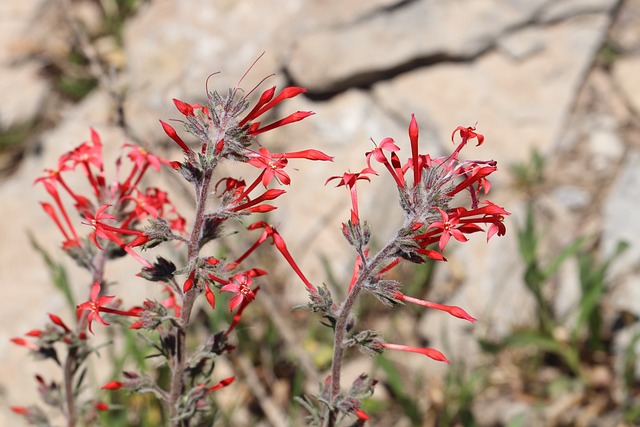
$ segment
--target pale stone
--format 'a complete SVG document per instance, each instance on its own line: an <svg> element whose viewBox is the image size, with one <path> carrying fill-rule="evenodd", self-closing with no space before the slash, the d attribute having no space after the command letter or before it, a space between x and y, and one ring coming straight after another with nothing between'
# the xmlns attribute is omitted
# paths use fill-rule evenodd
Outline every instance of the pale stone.
<svg viewBox="0 0 640 427"><path fill-rule="evenodd" d="M544 40L539 35L539 29L532 27L528 27L505 36L498 41L498 45L502 52L503 52L514 60L522 60L545 50Z"/></svg>
<svg viewBox="0 0 640 427"><path fill-rule="evenodd" d="M24 1L6 1L0 2L0 73L2 77L0 81L0 131L7 129L14 126L30 122L36 118L48 89L48 85L38 74L40 67L38 63L18 61L30 52L30 44L24 40L30 29L29 23L36 18L38 11L42 5L42 1L36 0L26 0Z"/></svg>
<svg viewBox="0 0 640 427"><path fill-rule="evenodd" d="M485 134L485 142L481 147L464 149L465 155L475 158L492 158L503 164L527 161L533 148L542 153L549 153L557 144L564 131L564 125L572 105L574 95L601 41L608 22L608 17L588 15L565 21L537 31L537 35L545 50L517 62L499 52L491 52L468 64L442 64L408 73L388 82L377 84L374 88L375 98L396 113L414 111L419 120L423 118L433 125L439 141L446 143L450 138L450 132L458 126L470 126L478 121L478 132Z"/></svg>
<svg viewBox="0 0 640 427"><path fill-rule="evenodd" d="M41 111L43 106L43 102L50 89L49 84L38 75L40 67L37 63L29 62L22 65L8 68L2 70L2 79L0 79L0 131L15 126L28 123L34 121Z"/></svg>
<svg viewBox="0 0 640 427"><path fill-rule="evenodd" d="M619 0L554 0L549 2L539 16L540 22L552 22L565 19L583 14L594 14L607 13L613 9Z"/></svg>
<svg viewBox="0 0 640 427"><path fill-rule="evenodd" d="M640 76L640 56L621 58L614 63L613 74L615 82L620 89L620 91L634 110L636 114L640 114L640 79L637 77Z"/></svg>
<svg viewBox="0 0 640 427"><path fill-rule="evenodd" d="M283 0L264 2L258 1L236 2L213 2L160 0L146 5L125 28L124 41L127 69L127 98L125 109L136 119L130 123L136 134L148 140L166 139L157 119L179 118L179 114L172 105L171 99L176 98L190 102L201 102L206 99L206 83L210 90L221 89L225 94L227 89L235 86L251 65L265 50L270 49L255 65L240 87L248 91L263 79L277 71L285 51L281 46L283 42L288 42L281 27L288 28L288 24L299 7L296 3ZM281 75L278 79L270 79L264 86L282 83ZM278 14L270 15L274 10L278 10ZM271 15L274 19L263 19Z"/></svg>
<svg viewBox="0 0 640 427"><path fill-rule="evenodd" d="M566 186L559 186L552 190L552 195L558 202L562 204L565 209L572 210L576 210L585 207L594 200L590 192L584 189L574 186L564 185Z"/></svg>
<svg viewBox="0 0 640 427"><path fill-rule="evenodd" d="M295 81L313 91L324 91L365 83L373 76L408 66L430 58L444 57L463 58L472 58L493 45L498 37L507 30L528 22L545 0L534 0L526 2L499 1L497 6L496 1L474 0L454 0L456 1L411 2L390 12L380 13L368 19L349 26L310 33L296 40L290 59L289 70Z"/></svg>
<svg viewBox="0 0 640 427"><path fill-rule="evenodd" d="M640 31L637 30L640 28L640 0L627 0L622 2L618 12L616 21L612 27L610 35L611 43L615 48L620 50L625 53L637 54L640 53Z"/></svg>
<svg viewBox="0 0 640 427"><path fill-rule="evenodd" d="M640 153L637 149L627 153L624 165L603 205L603 226L602 241L604 256L610 256L620 241L626 241L631 245L624 253L616 259L612 266L613 271L625 271L635 266L640 258L640 243L637 238L640 234L640 216L631 214L640 207L640 170L638 166L640 162ZM637 303L638 299L629 299L633 301Z"/></svg>

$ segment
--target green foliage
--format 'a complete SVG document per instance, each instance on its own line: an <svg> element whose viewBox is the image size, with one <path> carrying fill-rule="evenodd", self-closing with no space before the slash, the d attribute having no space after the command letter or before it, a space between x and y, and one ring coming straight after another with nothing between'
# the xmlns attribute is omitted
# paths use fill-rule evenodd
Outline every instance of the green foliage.
<svg viewBox="0 0 640 427"><path fill-rule="evenodd" d="M596 63L602 67L606 69L610 69L622 53L620 48L609 42L603 45L597 53L596 58Z"/></svg>
<svg viewBox="0 0 640 427"><path fill-rule="evenodd" d="M144 0L102 0L101 2L104 13L104 30L106 34L113 35L119 43L122 43L122 33L126 22L130 17L134 15L142 4Z"/></svg>
<svg viewBox="0 0 640 427"><path fill-rule="evenodd" d="M396 401L402 409L402 413L410 419L413 426L422 426L422 416L414 398L407 393L407 389L405 381L393 363L383 354L376 357L376 366L380 368L385 372L388 386Z"/></svg>
<svg viewBox="0 0 640 427"><path fill-rule="evenodd" d="M69 99L76 102L81 100L97 86L97 79L86 77L78 77L67 75L60 75L56 85L57 90L64 96Z"/></svg>
<svg viewBox="0 0 640 427"><path fill-rule="evenodd" d="M537 328L518 330L510 334L499 342L480 341L480 344L485 351L496 353L511 347L535 347L540 355L553 355L563 362L571 374L583 378L583 364L590 363L589 356L600 350L605 350L605 344L602 328L602 308L600 303L607 289L608 273L612 263L627 247L627 243L620 243L614 252L605 261L599 261L594 250L586 248L587 237L579 237L567 245L548 260L544 260L540 246L541 236L536 227L533 206L529 204L524 224L518 231L519 251L525 266L525 271L523 279L527 289L535 300L538 323ZM578 303L573 312L577 319L570 329L568 339L558 339L556 331L566 328L565 319L560 318L554 313L553 306L545 291L551 280L565 262L573 257L577 259L579 270L580 293Z"/></svg>
<svg viewBox="0 0 640 427"><path fill-rule="evenodd" d="M531 158L529 163L524 163L511 165L510 170L515 182L514 183L515 187L526 193L531 193L536 186L543 182L544 176L545 159L542 156L536 149L531 154Z"/></svg>
<svg viewBox="0 0 640 427"><path fill-rule="evenodd" d="M540 236L536 228L534 217L533 206L529 205L527 209L526 217L524 226L518 230L518 239L520 255L525 265L524 281L527 288L535 299L540 331L546 336L551 337L556 326L551 302L544 296L544 286L557 272L564 262L580 250L586 239L582 237L575 240L567 246L544 266L540 252Z"/></svg>
<svg viewBox="0 0 640 427"><path fill-rule="evenodd" d="M480 390L487 382L487 372L483 369L477 369L472 372L467 372L460 363L452 363L447 372L445 378L445 383L443 407L437 423L439 427L445 427L453 425L461 425L471 427L478 425L472 410L472 406L475 397Z"/></svg>
<svg viewBox="0 0 640 427"><path fill-rule="evenodd" d="M5 129L0 132L0 152L22 146L27 138L33 130L34 124L35 123L30 122L26 123L20 124L10 127L12 128Z"/></svg>

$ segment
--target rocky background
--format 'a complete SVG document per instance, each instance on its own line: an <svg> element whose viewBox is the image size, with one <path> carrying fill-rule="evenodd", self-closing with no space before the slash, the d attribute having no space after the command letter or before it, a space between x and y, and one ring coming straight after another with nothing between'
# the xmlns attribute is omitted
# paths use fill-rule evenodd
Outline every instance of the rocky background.
<svg viewBox="0 0 640 427"><path fill-rule="evenodd" d="M410 113L417 115L422 141L437 156L450 149L450 133L457 126L477 123L487 142L466 155L497 160L500 168L493 181L493 200L512 211L506 236L486 244L482 236L448 251L449 262L427 270L406 268L403 272L419 296L463 307L480 320L473 328L440 313L418 311L398 315L371 302L362 309L361 318L386 333L404 337L399 342L436 346L455 362L447 368L418 356L388 357L396 362L393 369L354 353L347 377L366 369L382 380L369 408L381 425L522 425L637 425L640 421L640 326L640 264L640 0L273 0L11 0L0 4L0 425L21 425L6 406L35 402L33 374L51 369L25 358L26 351L11 344L9 340L43 324L49 311L70 316L42 261L29 242L29 234L67 267L78 292L86 288L86 279L58 251L59 235L37 205L45 196L32 182L45 167L53 167L59 154L89 138L89 127L97 128L112 155L125 140L139 143L165 156L178 156L157 122L179 117L170 99L200 102L205 98L205 79L213 73L208 87L223 91L234 85L256 58L265 53L242 84L247 90L274 72L267 85L298 85L310 89L303 99L285 104L285 108L316 111L314 117L275 132L266 145L287 149L317 148L335 156L335 163L301 168L294 177L294 186L274 218L311 281L344 284L349 279L350 254L338 229L349 209L346 191L324 186L326 177L361 168L372 142L390 136L405 145ZM242 364L241 374L251 386L234 385L235 425L284 425L291 414L289 374L302 365L312 393L325 372L327 344L318 338L314 317L289 313L289 307L306 299L302 285L282 275L282 281L265 290L260 310L281 336L280 359ZM570 256L544 284L544 299L550 303L555 321L551 336L514 345L509 339L515 332L538 331L539 307L524 278L529 265L519 253L518 230L524 226L529 205L535 214L540 241L539 264L548 266L568 244L583 236L582 257ZM362 215L380 230L377 239L383 241L400 214L391 182L362 186ZM596 352L583 345L593 331L573 333L586 304L586 270L614 258L602 276L603 290L594 297L602 324L596 330L602 345ZM139 301L149 290L129 284L133 269L124 260L112 273L131 302ZM189 197L169 178L177 202L188 204ZM562 358L569 346L578 352L577 368ZM295 344L301 343L312 356L301 362ZM614 250L621 240L630 244L619 256ZM258 329L251 332L258 342L265 332ZM259 388L268 390L269 399L260 398Z"/></svg>

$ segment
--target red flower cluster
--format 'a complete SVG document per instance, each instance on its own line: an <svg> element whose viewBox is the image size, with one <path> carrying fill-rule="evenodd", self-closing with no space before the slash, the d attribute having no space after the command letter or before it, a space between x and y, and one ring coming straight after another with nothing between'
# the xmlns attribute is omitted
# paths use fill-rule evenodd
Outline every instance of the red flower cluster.
<svg viewBox="0 0 640 427"><path fill-rule="evenodd" d="M54 203L41 203L44 210L57 226L64 237L63 248L82 265L89 267L92 261L88 255L87 243L78 232L69 214L59 190L61 189L73 200L74 208L80 216L85 218L95 230L89 235L94 244L100 248L100 239L112 241L122 249L135 256L144 265L149 265L130 248L149 242L142 232L137 229L145 218L165 218L172 229L182 234L185 222L172 205L165 192L153 187L141 188L140 183L149 167L159 171L161 164L169 165L168 161L155 156L139 146L126 144L122 147L131 163L131 167L124 178L107 181L104 170L102 144L99 135L91 128L91 140L64 154L59 159L58 168L54 170L46 170L46 175L37 179L35 183L41 183L52 198ZM73 189L66 181L65 174L77 170L81 171L90 185L92 195L83 195ZM116 160L117 174L121 172L123 160L121 156ZM125 241L117 234L132 236ZM112 213L105 213L108 208Z"/></svg>
<svg viewBox="0 0 640 427"><path fill-rule="evenodd" d="M351 197L351 211L350 220L343 224L343 234L356 251L357 257L349 290L356 295L362 289L372 292L385 303L394 304L404 301L443 311L472 323L477 320L459 307L430 302L405 295L399 291L400 283L384 279L383 275L403 259L418 263L424 262L428 258L446 262L443 252L451 238L461 242L468 241L467 235L486 230L487 240L496 235L504 235L506 231L503 221L508 212L501 207L489 201L480 202L480 196L488 194L490 187L488 176L497 170L495 161L465 161L458 158L460 152L470 140L477 139L477 145L484 143L484 136L476 131L476 127L457 127L452 135L452 142L459 133L460 139L451 155L439 158L432 158L427 154L420 154L418 144L418 124L412 115L408 131L412 155L403 163L398 156L400 149L392 138L385 138L372 150L366 153L367 167L356 173L347 172L340 176L332 176L326 181L338 180L337 186L344 186L349 189ZM370 259L367 245L370 235L367 224L361 222L358 204L357 183L362 180L370 181L370 176L378 174L373 167L374 162L382 164L396 184L405 218L395 239L374 257ZM423 354L436 360L448 362L447 358L437 350L385 343L370 334L359 340L360 345L374 352L390 349ZM465 200L457 196L464 192L468 194L466 206L460 205ZM326 302L315 306L316 310L333 306ZM329 317L344 317L343 313L329 313ZM350 296L349 303L356 298Z"/></svg>

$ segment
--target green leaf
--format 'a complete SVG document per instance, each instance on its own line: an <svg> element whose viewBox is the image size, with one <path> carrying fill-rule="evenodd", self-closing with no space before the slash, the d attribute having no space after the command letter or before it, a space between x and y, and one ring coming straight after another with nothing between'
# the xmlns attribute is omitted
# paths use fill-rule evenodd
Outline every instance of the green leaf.
<svg viewBox="0 0 640 427"><path fill-rule="evenodd" d="M400 374L393 363L383 355L376 357L376 365L380 367L386 374L389 387L402 407L404 414L408 416L414 426L421 426L423 421L418 408L416 401L411 398L406 392L406 382L401 378Z"/></svg>
<svg viewBox="0 0 640 427"><path fill-rule="evenodd" d="M545 281L555 275L557 271L564 262L570 257L576 254L583 246L587 238L583 236L575 240L564 248L553 260L543 273L543 276Z"/></svg>

